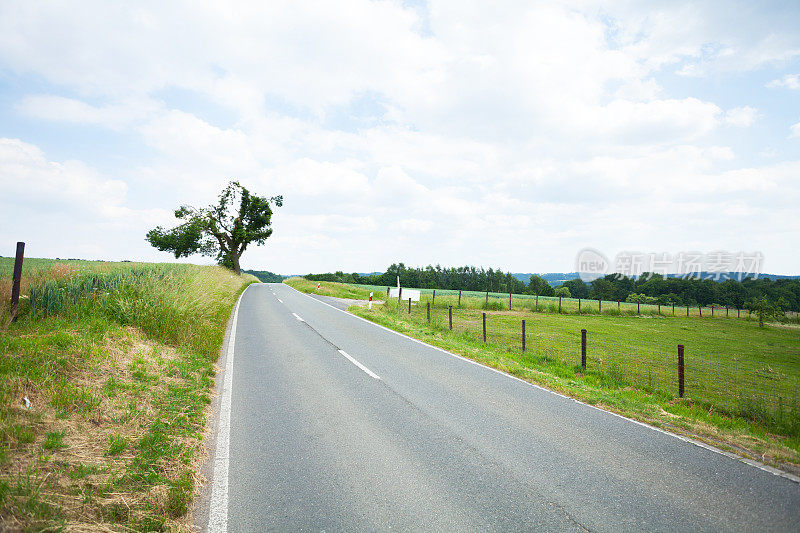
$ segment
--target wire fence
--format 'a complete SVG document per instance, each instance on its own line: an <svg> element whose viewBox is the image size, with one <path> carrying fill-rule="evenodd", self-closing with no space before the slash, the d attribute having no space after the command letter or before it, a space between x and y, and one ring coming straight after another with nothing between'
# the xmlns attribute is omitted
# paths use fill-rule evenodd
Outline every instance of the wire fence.
<svg viewBox="0 0 800 533"><path fill-rule="evenodd" d="M683 388L685 397L712 410L760 422L783 434L800 436L800 334L789 328L760 330L755 323L661 319L644 317L613 320L600 316L575 316L528 312L531 308L517 308L524 312L490 311L465 307L458 307L457 296L437 292L435 300L432 293L422 295L420 303L390 299L384 309L404 319L452 333L468 341L487 344L510 354L523 365L555 362L579 372L591 373L616 388L631 387L668 398L679 398L678 344L685 345ZM582 366L582 329L586 329L586 367Z"/></svg>
<svg viewBox="0 0 800 533"><path fill-rule="evenodd" d="M459 296L463 307L484 307L491 310L516 309L525 309L537 312L586 315L597 314L638 316L648 315L714 318L749 318L753 316L750 310L733 306L715 305L688 305L641 303L611 300L571 298L539 295L444 289L424 289L417 289L424 295L441 297L450 296ZM388 287L384 286L353 284L354 286L373 291L378 295L384 294L388 297ZM800 313L788 311L784 315L789 319L797 323Z"/></svg>

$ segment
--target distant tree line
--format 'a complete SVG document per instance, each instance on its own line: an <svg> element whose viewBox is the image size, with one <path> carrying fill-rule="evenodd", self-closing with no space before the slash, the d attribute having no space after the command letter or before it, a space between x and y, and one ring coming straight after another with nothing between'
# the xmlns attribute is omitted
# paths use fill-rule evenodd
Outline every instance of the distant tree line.
<svg viewBox="0 0 800 533"><path fill-rule="evenodd" d="M646 273L634 279L616 274L610 274L586 284L582 279L572 279L555 288L542 277L534 274L527 285L510 273L505 273L501 270L478 268L471 266L444 268L438 265L415 269L400 263L391 265L383 274L361 275L357 273L348 274L341 271L324 274L310 274L304 277L311 280L375 285L394 286L399 275L401 285L407 287L499 292L521 294L537 294L541 296L563 296L575 298L652 303L701 306L717 305L743 309L750 303L762 298L785 310L800 311L800 279L745 278L741 281L730 279L720 282L709 279L678 278Z"/></svg>
<svg viewBox="0 0 800 533"><path fill-rule="evenodd" d="M250 274L256 277L261 281L265 283L280 283L284 280L284 276L268 271L243 270L242 272L245 273Z"/></svg>

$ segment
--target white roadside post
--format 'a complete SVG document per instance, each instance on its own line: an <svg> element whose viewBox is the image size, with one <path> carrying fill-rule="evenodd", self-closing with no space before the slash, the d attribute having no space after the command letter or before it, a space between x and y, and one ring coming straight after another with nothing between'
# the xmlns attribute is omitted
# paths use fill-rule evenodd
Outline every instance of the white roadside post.
<svg viewBox="0 0 800 533"><path fill-rule="evenodd" d="M369 299L368 309L371 310L372 306L373 294L373 292L370 292Z"/></svg>

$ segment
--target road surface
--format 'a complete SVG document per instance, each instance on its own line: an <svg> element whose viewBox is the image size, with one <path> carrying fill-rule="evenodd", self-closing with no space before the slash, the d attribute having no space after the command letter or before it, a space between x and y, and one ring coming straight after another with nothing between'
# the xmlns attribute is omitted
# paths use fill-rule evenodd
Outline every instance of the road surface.
<svg viewBox="0 0 800 533"><path fill-rule="evenodd" d="M235 322L235 336L220 415L211 500L211 531L520 531L798 531L800 515L800 485L791 480L645 426L561 396L366 322L280 283L250 286L242 296Z"/></svg>

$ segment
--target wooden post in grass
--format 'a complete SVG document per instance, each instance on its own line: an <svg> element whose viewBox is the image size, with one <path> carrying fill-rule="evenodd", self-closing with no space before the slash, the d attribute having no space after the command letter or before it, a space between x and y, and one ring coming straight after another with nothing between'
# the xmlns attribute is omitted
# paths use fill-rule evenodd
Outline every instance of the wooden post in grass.
<svg viewBox="0 0 800 533"><path fill-rule="evenodd" d="M432 302L435 306L435 301L436 289L433 289Z"/></svg>
<svg viewBox="0 0 800 533"><path fill-rule="evenodd" d="M453 327L452 322L452 306L449 306L449 328L452 332Z"/></svg>
<svg viewBox="0 0 800 533"><path fill-rule="evenodd" d="M689 305L687 305L686 308L686 316L689 317Z"/></svg>
<svg viewBox="0 0 800 533"><path fill-rule="evenodd" d="M486 312L482 313L483 329L483 342L486 343Z"/></svg>
<svg viewBox="0 0 800 533"><path fill-rule="evenodd" d="M737 318L740 318L740 310L737 306Z"/></svg>
<svg viewBox="0 0 800 533"><path fill-rule="evenodd" d="M578 298L578 310L580 314L581 308L581 298Z"/></svg>
<svg viewBox="0 0 800 533"><path fill-rule="evenodd" d="M641 314L640 313L640 302L637 301L637 315Z"/></svg>
<svg viewBox="0 0 800 533"><path fill-rule="evenodd" d="M622 302L618 301L618 311L621 307L621 303Z"/></svg>
<svg viewBox="0 0 800 533"><path fill-rule="evenodd" d="M10 313L12 321L16 321L18 312L19 297L20 293L21 276L25 243L23 242L17 242L15 260L12 279L12 287Z"/></svg>
<svg viewBox="0 0 800 533"><path fill-rule="evenodd" d="M702 306L700 305L698 305L699 312L699 316L702 317Z"/></svg>
<svg viewBox="0 0 800 533"><path fill-rule="evenodd" d="M675 304L673 301L672 306L672 315L675 316Z"/></svg>
<svg viewBox="0 0 800 533"><path fill-rule="evenodd" d="M402 286L398 291L398 306L401 301L402 297Z"/></svg>
<svg viewBox="0 0 800 533"><path fill-rule="evenodd" d="M486 294L485 303L488 304L489 291L487 289Z"/></svg>
<svg viewBox="0 0 800 533"><path fill-rule="evenodd" d="M729 316L729 308L726 304L725 310L726 308L726 318L730 317Z"/></svg>
<svg viewBox="0 0 800 533"><path fill-rule="evenodd" d="M509 311L511 310L512 306L512 295L513 294L509 293Z"/></svg>
<svg viewBox="0 0 800 533"><path fill-rule="evenodd" d="M678 345L678 394L681 399L684 395L684 345Z"/></svg>
<svg viewBox="0 0 800 533"><path fill-rule="evenodd" d="M658 314L661 315L661 305L659 302L658 307Z"/></svg>
<svg viewBox="0 0 800 533"><path fill-rule="evenodd" d="M387 286L386 293L387 301L390 295L390 287Z"/></svg>
<svg viewBox="0 0 800 533"><path fill-rule="evenodd" d="M430 302L427 302L427 321L430 322Z"/></svg>
<svg viewBox="0 0 800 533"><path fill-rule="evenodd" d="M461 300L462 290L459 290L458 302L458 306L461 307Z"/></svg>
<svg viewBox="0 0 800 533"><path fill-rule="evenodd" d="M523 318L522 323L522 352L525 352L526 348L526 322Z"/></svg>
<svg viewBox="0 0 800 533"><path fill-rule="evenodd" d="M411 303L412 299L410 298L408 298L408 313L410 316L411 312Z"/></svg>
<svg viewBox="0 0 800 533"><path fill-rule="evenodd" d="M558 311L560 315L561 313L561 304L562 298L563 297L559 296L559 302Z"/></svg>
<svg viewBox="0 0 800 533"><path fill-rule="evenodd" d="M712 304L711 309L711 315L713 318L714 314L714 307Z"/></svg>
<svg viewBox="0 0 800 533"><path fill-rule="evenodd" d="M602 299L598 299L598 310L599 314L602 314Z"/></svg>
<svg viewBox="0 0 800 533"><path fill-rule="evenodd" d="M581 364L583 369L586 370L587 358L587 330L582 328L581 333Z"/></svg>
<svg viewBox="0 0 800 533"><path fill-rule="evenodd" d="M538 296L539 296L537 292L536 295L536 300L535 304L537 307L538 310Z"/></svg>

